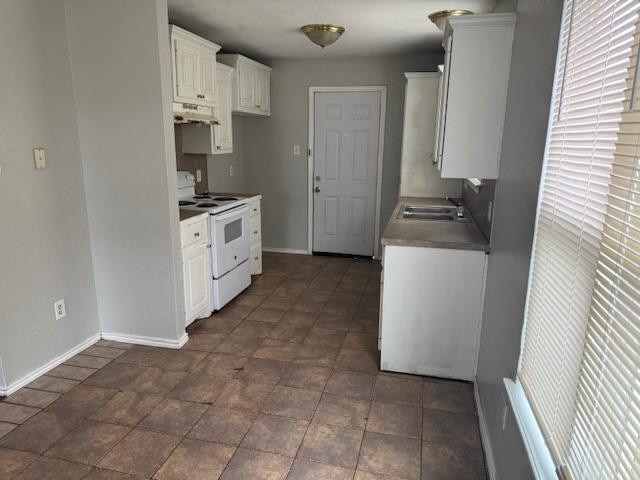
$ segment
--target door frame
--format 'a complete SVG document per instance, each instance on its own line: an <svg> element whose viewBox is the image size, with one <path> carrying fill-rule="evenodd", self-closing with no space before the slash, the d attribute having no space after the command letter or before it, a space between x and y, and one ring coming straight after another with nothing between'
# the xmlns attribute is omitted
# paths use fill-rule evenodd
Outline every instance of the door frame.
<svg viewBox="0 0 640 480"><path fill-rule="evenodd" d="M377 161L375 215L374 228L374 250L373 257L378 259L380 247L380 220L382 177L384 154L384 146L387 88L387 86L334 86L330 87L313 86L309 88L308 152L308 241L307 252L310 256L313 252L313 178L314 156L315 104L315 93L332 92L380 92L380 110L378 156Z"/></svg>

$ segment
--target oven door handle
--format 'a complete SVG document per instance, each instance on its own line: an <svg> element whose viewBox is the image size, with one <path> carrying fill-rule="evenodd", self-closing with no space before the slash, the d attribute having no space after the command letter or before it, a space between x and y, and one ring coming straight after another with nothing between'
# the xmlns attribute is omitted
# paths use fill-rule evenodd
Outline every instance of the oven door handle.
<svg viewBox="0 0 640 480"><path fill-rule="evenodd" d="M234 208L229 211L216 215L212 215L214 221L223 221L236 216L240 216L245 213L249 211L249 205L242 205L244 206Z"/></svg>

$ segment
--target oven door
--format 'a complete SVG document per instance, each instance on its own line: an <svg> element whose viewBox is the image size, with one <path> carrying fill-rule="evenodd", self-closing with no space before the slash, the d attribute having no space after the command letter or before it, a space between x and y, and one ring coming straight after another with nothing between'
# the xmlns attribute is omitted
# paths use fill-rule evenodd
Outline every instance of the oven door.
<svg viewBox="0 0 640 480"><path fill-rule="evenodd" d="M249 218L249 208L247 204L216 215L210 215L212 250L212 272L214 278L219 278L249 258L250 253Z"/></svg>

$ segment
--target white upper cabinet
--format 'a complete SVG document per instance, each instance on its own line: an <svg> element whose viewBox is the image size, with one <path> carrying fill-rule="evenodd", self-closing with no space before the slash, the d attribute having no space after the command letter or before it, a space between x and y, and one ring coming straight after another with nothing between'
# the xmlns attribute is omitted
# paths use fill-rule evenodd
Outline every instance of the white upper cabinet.
<svg viewBox="0 0 640 480"><path fill-rule="evenodd" d="M181 125L182 133L182 152L192 154L227 154L233 152L232 106L232 82L233 68L223 64L217 64L215 80L216 104L213 108L214 114L219 123L214 125L187 124Z"/></svg>
<svg viewBox="0 0 640 480"><path fill-rule="evenodd" d="M215 151L212 153L232 153L233 149L232 110L232 84L233 68L226 66L228 65L218 64L216 70L217 100L216 115L220 123L214 126L214 135Z"/></svg>
<svg viewBox="0 0 640 480"><path fill-rule="evenodd" d="M445 60L441 80L436 133L435 158L443 178L468 178L497 179L498 175L510 66L514 27L516 18L515 14L485 14L449 18L444 37Z"/></svg>
<svg viewBox="0 0 640 480"><path fill-rule="evenodd" d="M222 54L217 57L219 61L234 68L232 83L233 93L232 112L247 115L257 115L270 116L270 76L271 68L239 54Z"/></svg>
<svg viewBox="0 0 640 480"><path fill-rule="evenodd" d="M174 102L210 107L214 106L216 101L215 92L216 60L216 53L222 48L214 43L204 39L174 25L170 25L173 83L174 88L173 92Z"/></svg>

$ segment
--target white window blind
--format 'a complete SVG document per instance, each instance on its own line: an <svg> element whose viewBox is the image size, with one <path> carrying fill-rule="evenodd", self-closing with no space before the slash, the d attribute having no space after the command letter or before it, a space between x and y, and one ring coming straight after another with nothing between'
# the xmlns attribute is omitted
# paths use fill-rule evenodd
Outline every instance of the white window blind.
<svg viewBox="0 0 640 480"><path fill-rule="evenodd" d="M582 406L575 399L597 387L602 379L587 378L585 371L589 368L602 374L604 366L588 366L586 352L603 350L598 338L589 343L595 331L589 319L596 319L594 285L598 288L604 277L602 248L611 234L608 225L611 207L610 185L616 174L618 138L638 8L638 0L567 0L563 15L548 137L541 187L523 336L523 344L518 376L554 458L560 464L571 463L570 470L584 463L584 455L591 455L594 443L578 438L576 414ZM586 422L596 419L594 405L584 407L591 417ZM584 475L588 469L573 478L626 478ZM638 377L638 362L632 374ZM570 451L574 462L568 462Z"/></svg>
<svg viewBox="0 0 640 480"><path fill-rule="evenodd" d="M637 81L638 42L640 37L637 26L626 85L624 108L620 124L609 186L608 201L589 317L577 394L573 428L566 468L573 478L598 479L640 479L640 184L640 112L632 109L639 107L638 96L640 89Z"/></svg>

